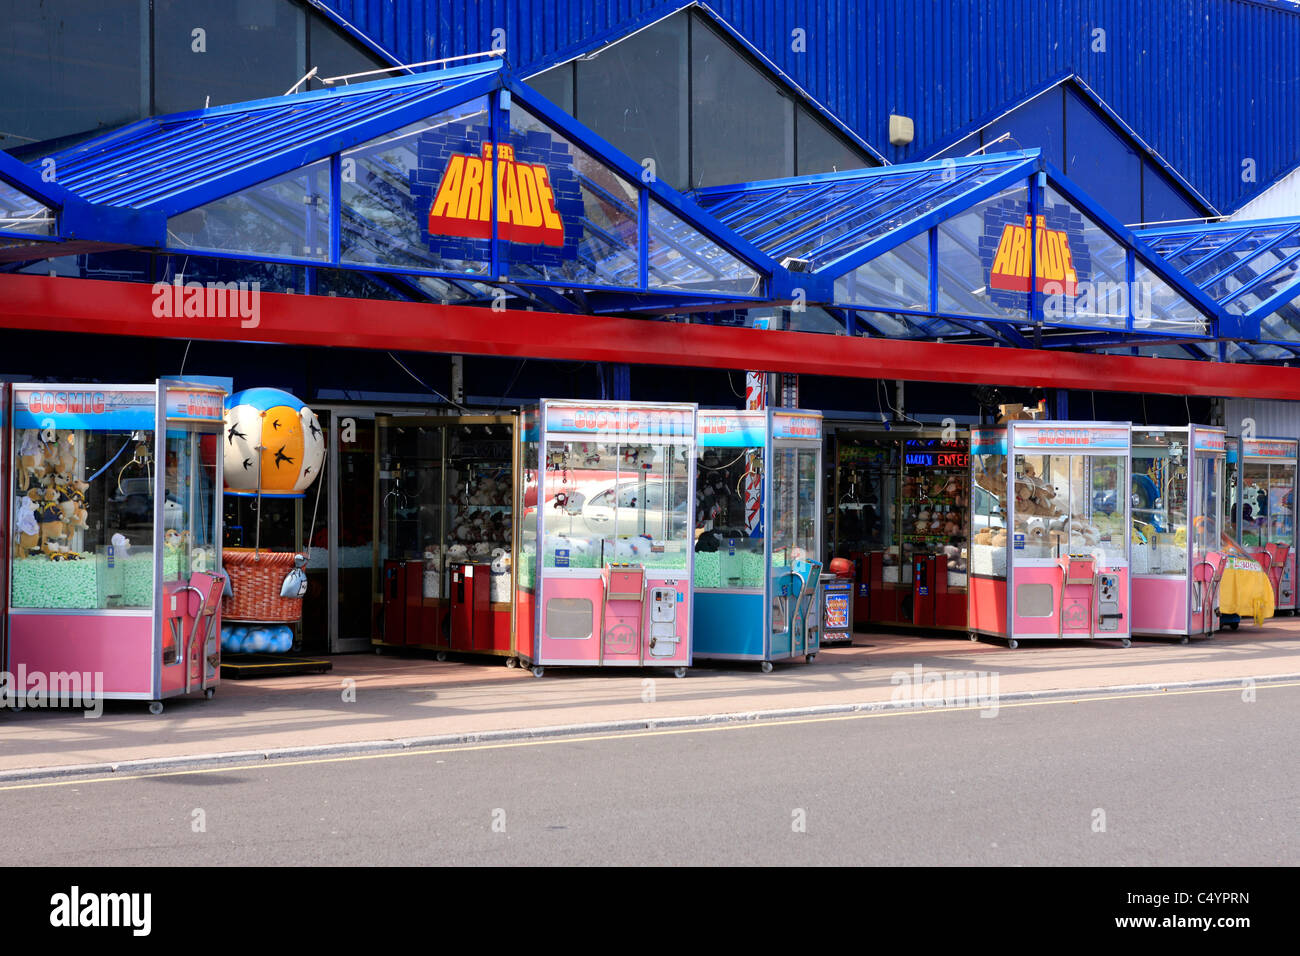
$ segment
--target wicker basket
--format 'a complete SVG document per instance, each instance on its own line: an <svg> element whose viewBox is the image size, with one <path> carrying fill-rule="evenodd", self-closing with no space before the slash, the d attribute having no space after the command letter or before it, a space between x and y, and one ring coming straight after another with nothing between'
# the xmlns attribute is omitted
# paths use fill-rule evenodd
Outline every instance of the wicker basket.
<svg viewBox="0 0 1300 956"><path fill-rule="evenodd" d="M233 596L222 600L222 621L257 623L287 623L300 621L302 614L302 598L285 598L280 595L285 576L294 568L295 552L278 552L223 548L223 566L229 577Z"/></svg>

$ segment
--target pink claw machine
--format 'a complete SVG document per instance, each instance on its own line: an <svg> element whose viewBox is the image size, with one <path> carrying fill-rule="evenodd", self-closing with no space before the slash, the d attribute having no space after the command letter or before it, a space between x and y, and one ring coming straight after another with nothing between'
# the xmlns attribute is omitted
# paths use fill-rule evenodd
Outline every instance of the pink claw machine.
<svg viewBox="0 0 1300 956"><path fill-rule="evenodd" d="M30 705L57 683L77 699L143 699L159 714L164 698L200 692L211 698L219 679L220 647L222 457L219 451L226 391L210 385L163 379L152 385L14 385L10 435L12 499L16 507L10 541L7 671L24 676L20 690Z"/></svg>
<svg viewBox="0 0 1300 956"><path fill-rule="evenodd" d="M1224 477L1226 469L1227 439L1223 428L1190 425L1173 427L1132 427L1131 513L1132 631L1134 635L1179 638L1185 645L1191 636L1209 637L1218 629L1218 589L1224 567L1220 536L1224 528Z"/></svg>
<svg viewBox="0 0 1300 956"><path fill-rule="evenodd" d="M545 401L523 412L519 434L522 447L517 513L521 516L516 612L518 656L540 677L548 665L619 667L671 667L680 678L691 663L692 588L694 540L696 408L694 404Z"/></svg>
<svg viewBox="0 0 1300 956"><path fill-rule="evenodd" d="M972 532L969 572L969 623L972 640L982 636L1005 639L1013 649L1023 640L1071 640L1114 639L1130 645L1129 580L1129 507L1128 486L1130 427L1127 423L1018 421L1002 426L972 428L971 467L971 508Z"/></svg>
<svg viewBox="0 0 1300 956"><path fill-rule="evenodd" d="M1240 443L1240 462L1237 475L1236 502L1240 544L1264 567L1273 585L1276 610L1294 612L1296 608L1296 533L1295 510L1298 440L1282 438L1241 438Z"/></svg>

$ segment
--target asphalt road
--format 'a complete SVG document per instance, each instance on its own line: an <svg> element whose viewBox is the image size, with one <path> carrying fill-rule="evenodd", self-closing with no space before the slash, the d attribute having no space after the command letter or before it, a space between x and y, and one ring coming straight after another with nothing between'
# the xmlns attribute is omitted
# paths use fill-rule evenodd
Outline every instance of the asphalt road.
<svg viewBox="0 0 1300 956"><path fill-rule="evenodd" d="M974 710L893 711L880 715L447 749L406 754L178 773L144 778L29 785L0 790L9 859L52 864L782 864L1299 864L1300 763L1295 759L1300 718L1300 686L1259 686L1257 701L1245 703L1239 690L1003 705L991 719Z"/></svg>

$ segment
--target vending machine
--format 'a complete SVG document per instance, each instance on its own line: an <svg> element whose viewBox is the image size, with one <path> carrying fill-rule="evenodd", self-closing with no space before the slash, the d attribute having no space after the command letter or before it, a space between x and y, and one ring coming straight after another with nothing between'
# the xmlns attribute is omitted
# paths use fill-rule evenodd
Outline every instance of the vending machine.
<svg viewBox="0 0 1300 956"><path fill-rule="evenodd" d="M1264 567L1273 585L1276 610L1294 612L1296 608L1296 544L1295 500L1297 479L1297 440L1282 438L1244 438L1240 440L1240 461L1236 476L1236 517L1239 543Z"/></svg>
<svg viewBox="0 0 1300 956"><path fill-rule="evenodd" d="M692 573L694 553L696 405L674 403L586 402L547 400L520 413L520 479L516 498L521 519L516 601L518 657L540 677L546 666L669 667L681 678L692 661Z"/></svg>
<svg viewBox="0 0 1300 956"><path fill-rule="evenodd" d="M211 698L219 681L222 574L221 510L224 389L166 378L151 385L15 385L10 419L11 500L17 502L9 546L8 672L49 684L57 675L66 689L75 682L82 696L150 701L150 711L161 714L164 698L199 692Z"/></svg>
<svg viewBox="0 0 1300 956"><path fill-rule="evenodd" d="M1218 629L1218 593L1225 567L1221 536L1224 529L1224 479L1227 461L1227 439L1223 428L1190 425L1170 427L1132 427L1131 514L1132 633L1136 636L1175 637L1186 644L1190 637L1209 637Z"/></svg>
<svg viewBox="0 0 1300 956"><path fill-rule="evenodd" d="M757 661L764 672L772 671L772 662L802 657L810 663L819 649L823 617L819 590L822 517L821 487L822 417L818 412L773 408L757 411L700 411L695 468L698 503L695 519L694 564L695 624L693 641L695 658ZM833 590L840 613L831 616L838 632L852 634L849 607L842 591ZM847 578L835 586L850 588Z"/></svg>
<svg viewBox="0 0 1300 956"><path fill-rule="evenodd" d="M1131 631L1129 565L1129 505L1130 427L1127 423L1020 421L997 427L973 428L971 443L972 530L969 601L970 637L1004 638L1013 649L1023 640L1119 640L1127 648Z"/></svg>

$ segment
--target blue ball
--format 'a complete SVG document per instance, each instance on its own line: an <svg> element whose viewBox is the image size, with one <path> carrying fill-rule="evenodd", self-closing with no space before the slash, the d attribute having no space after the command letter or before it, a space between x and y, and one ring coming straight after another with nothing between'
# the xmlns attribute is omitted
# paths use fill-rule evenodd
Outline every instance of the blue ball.
<svg viewBox="0 0 1300 956"><path fill-rule="evenodd" d="M271 649L272 639L272 631L267 628L256 628L250 631L249 636L257 652L266 652Z"/></svg>
<svg viewBox="0 0 1300 956"><path fill-rule="evenodd" d="M286 652L291 649L294 641L294 633L292 628L286 625L282 625L276 629L275 633L276 641L276 649L280 652Z"/></svg>
<svg viewBox="0 0 1300 956"><path fill-rule="evenodd" d="M238 626L233 629L232 633L233 637L241 641L246 638L249 632L249 628L246 626Z"/></svg>

